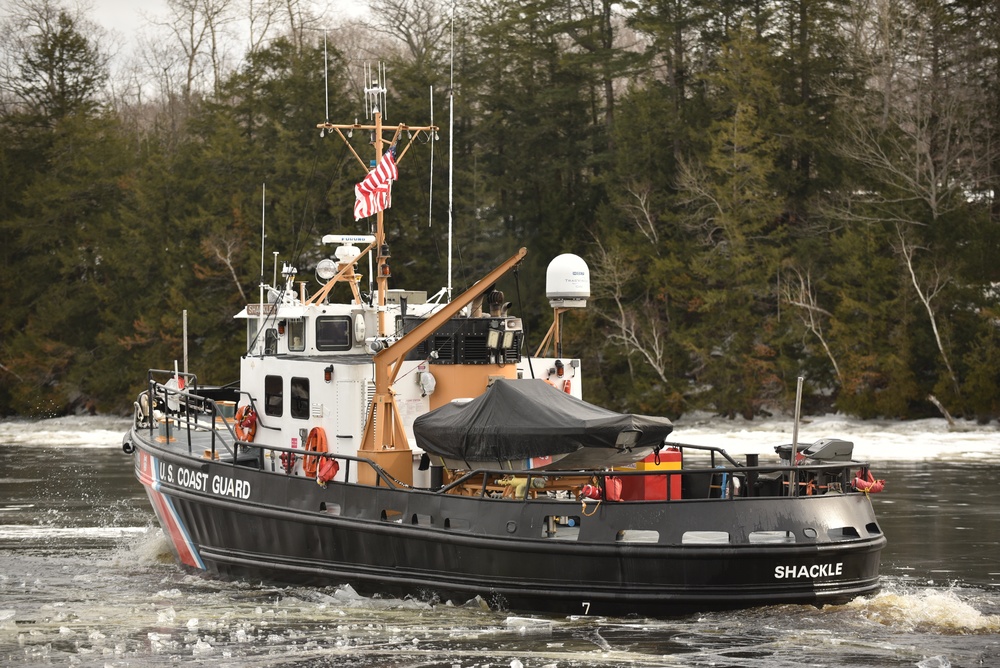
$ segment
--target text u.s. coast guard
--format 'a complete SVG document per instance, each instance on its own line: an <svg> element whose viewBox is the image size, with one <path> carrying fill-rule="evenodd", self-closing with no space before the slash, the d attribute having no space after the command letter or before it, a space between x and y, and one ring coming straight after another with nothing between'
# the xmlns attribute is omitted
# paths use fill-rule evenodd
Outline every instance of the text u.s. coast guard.
<svg viewBox="0 0 1000 668"><path fill-rule="evenodd" d="M214 494L242 499L248 499L251 492L251 487L248 481L217 475L211 476L207 473L182 467L160 462L159 467L159 478L168 483L175 483L183 487L197 491L209 491Z"/></svg>

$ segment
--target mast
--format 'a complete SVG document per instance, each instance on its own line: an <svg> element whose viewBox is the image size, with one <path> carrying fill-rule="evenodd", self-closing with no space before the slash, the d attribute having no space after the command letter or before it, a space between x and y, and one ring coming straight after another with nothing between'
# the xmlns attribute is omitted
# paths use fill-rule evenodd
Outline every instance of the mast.
<svg viewBox="0 0 1000 668"><path fill-rule="evenodd" d="M381 108L384 108L384 78L373 82L372 87L366 89L366 98L375 102L369 104L374 123L370 124L335 124L327 122L316 125L324 132L331 130L338 134L351 153L364 170L365 175L379 164L386 149L401 142L402 148L397 148L396 159L397 165L402 162L414 139L421 133L433 133L439 129L434 125L420 126L411 126L404 124L384 125ZM384 211L379 211L376 215L374 234L375 238L374 249L376 257L375 275L376 279L376 293L378 312L378 336L384 337L390 334L386 320L386 299L391 271L389 265L390 251L385 239L384 218ZM354 131L366 131L370 133L375 159L370 164L360 156L351 144L345 131L352 135ZM384 137L387 132L393 132L389 138ZM380 70L379 77L384 77L384 70Z"/></svg>
<svg viewBox="0 0 1000 668"><path fill-rule="evenodd" d="M406 343L391 344L375 356L375 392L368 415L359 455L370 459L399 480L406 482L412 480L412 455L391 388L399 363L405 355L404 348L407 344L414 346L420 342L404 336ZM373 123L333 124L327 119L317 126L323 136L329 131L335 131L362 168L362 178L378 166L388 148L396 146L395 160L397 165L403 161L415 138L424 133L432 135L439 129L435 126L385 125L383 113L386 105L385 69L380 65L373 80L371 67L365 66L366 81L365 96L366 110ZM378 337L391 342L389 327L386 316L386 302L391 271L389 265L390 251L386 242L384 211L378 211L375 216L374 241L364 253L374 252L376 258L375 281L378 327ZM374 157L370 162L362 158L348 140L356 131L369 133ZM377 472L362 466L358 473L359 483L378 484Z"/></svg>
<svg viewBox="0 0 1000 668"><path fill-rule="evenodd" d="M386 300L391 272L389 266L390 252L385 240L384 211L378 211L375 217L374 241L364 253L374 251L377 261L376 278L378 325L379 337L388 337L373 357L375 393L369 409L363 438L358 451L359 456L370 460L401 482L412 481L412 454L391 386L407 353L466 306L489 289L495 282L519 263L526 253L526 249L521 249L457 298L419 324L413 331L396 340L390 334L386 320ZM402 162L416 137L421 133L433 134L439 129L435 126L384 125L384 70L379 68L378 79L365 89L367 109L373 119L372 124L334 124L327 121L318 125L322 132L335 131L362 168L365 175L378 166L388 148L396 145L396 164ZM375 159L369 163L360 156L348 140L355 131L369 132ZM374 471L361 466L357 479L364 484L378 484L378 477ZM366 67L366 75L370 76L370 70Z"/></svg>
<svg viewBox="0 0 1000 668"><path fill-rule="evenodd" d="M396 160L397 165L403 160L415 137L421 132L429 133L438 130L436 126L383 125L382 112L375 111L373 124L343 124L323 123L316 126L324 131L331 130L338 134L356 160L363 167L365 175L380 162L387 147L403 142L402 150L397 149ZM379 336L389 336L388 326L385 320L385 308L388 283L391 273L389 265L390 251L385 239L384 218L384 211L378 211L375 217L374 248L377 262L375 267L378 314L378 328ZM350 143L344 132L366 131L371 133L374 156L373 164L368 163L361 157ZM392 135L387 139L384 134L391 131Z"/></svg>

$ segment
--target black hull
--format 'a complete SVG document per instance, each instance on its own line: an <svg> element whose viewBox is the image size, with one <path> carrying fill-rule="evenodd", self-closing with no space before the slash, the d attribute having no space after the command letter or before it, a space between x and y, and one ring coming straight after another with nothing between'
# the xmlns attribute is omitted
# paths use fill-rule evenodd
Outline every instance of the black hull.
<svg viewBox="0 0 1000 668"><path fill-rule="evenodd" d="M336 483L323 488L310 479L184 456L134 433L136 471L182 564L221 577L318 586L349 584L362 593L462 602L480 596L491 608L564 614L673 616L696 612L788 603L820 605L840 603L878 591L879 556L886 540L878 529L868 499L862 494L601 504L590 508L578 534L570 539L544 537L547 515L581 515L578 501L514 501ZM741 533L758 528L796 532L810 527L817 540L761 545L740 540ZM727 545L683 545L680 537L684 529L727 531L733 538ZM616 540L621 531L658 531L658 542L623 543ZM826 539L838 527L861 527L840 535L836 541Z"/></svg>

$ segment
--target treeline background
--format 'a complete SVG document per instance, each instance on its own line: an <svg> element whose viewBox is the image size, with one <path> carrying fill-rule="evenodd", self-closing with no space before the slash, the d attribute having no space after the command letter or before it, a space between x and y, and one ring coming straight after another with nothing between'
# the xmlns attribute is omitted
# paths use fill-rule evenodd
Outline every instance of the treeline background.
<svg viewBox="0 0 1000 668"><path fill-rule="evenodd" d="M613 408L675 416L697 409L750 417L790 408L799 376L805 377L806 411L901 418L941 414L988 420L1000 415L1000 3L971 0L669 0L612 3L604 0L381 0L359 19L333 21L306 0L168 0L168 11L127 41L95 25L85 10L53 0L11 0L3 17L0 66L0 414L34 416L85 410L127 412L150 367L169 368L182 354L181 311L188 311L190 366L203 383L234 381L246 332L231 316L256 296L261 277L261 221L266 220L264 279L270 283L276 251L308 280L324 250L316 244L323 233L368 231L352 219L353 185L363 175L340 141L316 131L327 112L332 122L364 121L362 63L385 62L389 83L387 122L422 125L433 119L442 129L434 146L422 135L402 163L387 221L394 286L434 290L447 282L449 105L453 103L455 285L462 289L524 244L530 253L506 294L531 328L525 352L534 352L552 316L544 294L545 266L559 252L579 253L591 266L593 295L588 309L565 315L566 351L585 360L587 399Z"/></svg>

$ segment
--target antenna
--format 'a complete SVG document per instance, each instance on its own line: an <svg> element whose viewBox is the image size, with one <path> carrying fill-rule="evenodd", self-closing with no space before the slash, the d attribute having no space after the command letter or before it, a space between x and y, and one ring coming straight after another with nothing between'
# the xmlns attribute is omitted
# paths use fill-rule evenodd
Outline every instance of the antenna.
<svg viewBox="0 0 1000 668"><path fill-rule="evenodd" d="M327 44L327 34L324 30L324 74L325 96L325 122L329 124L329 95L328 74L329 70ZM321 130L320 136L325 137L325 128Z"/></svg>
<svg viewBox="0 0 1000 668"><path fill-rule="evenodd" d="M264 313L265 309L264 304L264 255L265 233L265 215L266 193L266 182L262 186L262 209L261 232L261 265L259 285L258 333L262 329L265 317ZM252 345L257 345L255 336L255 343Z"/></svg>
<svg viewBox="0 0 1000 668"><path fill-rule="evenodd" d="M450 303L452 296L452 286L453 226L453 170L454 158L453 147L454 125L454 18L455 6L453 2L452 9L450 38L451 40L449 98L449 174L448 197L448 256L447 299Z"/></svg>
<svg viewBox="0 0 1000 668"><path fill-rule="evenodd" d="M374 118L374 114L381 113L383 118L386 119L386 69L384 64L379 61L374 70L369 62L364 65L365 87L364 91L365 97L365 109L369 118Z"/></svg>
<svg viewBox="0 0 1000 668"><path fill-rule="evenodd" d="M433 188L434 166L434 133L430 132L430 164L429 187L428 197L429 201L428 216L428 227L432 227L433 209ZM430 86L430 125L434 126L434 92L433 85Z"/></svg>
<svg viewBox="0 0 1000 668"><path fill-rule="evenodd" d="M263 283L264 277L264 255L265 233L265 220L266 188L266 182L262 186L262 204L261 227L261 264L260 277L261 283Z"/></svg>

